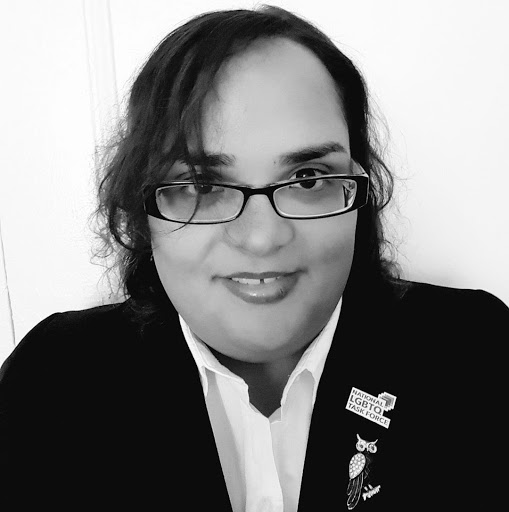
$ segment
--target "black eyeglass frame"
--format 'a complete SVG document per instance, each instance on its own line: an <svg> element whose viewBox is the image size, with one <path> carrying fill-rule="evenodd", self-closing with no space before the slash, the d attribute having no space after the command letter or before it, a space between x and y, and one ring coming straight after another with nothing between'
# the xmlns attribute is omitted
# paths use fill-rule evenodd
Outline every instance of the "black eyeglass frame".
<svg viewBox="0 0 509 512"><path fill-rule="evenodd" d="M238 218L243 212L250 197L254 195L263 195L267 196L274 210L280 217L290 219L305 220L332 217L345 214L360 208L366 204L368 199L369 185L369 176L357 163L356 166L362 169L362 174L333 174L307 178L299 178L276 183L263 187L244 186L227 182L223 183L193 181L189 180L181 181L174 181L157 185L145 201L144 206L146 213L151 216L163 220L183 224L199 224L203 225L218 224L230 222ZM171 186L180 186L182 185L193 185L218 186L238 190L242 192L244 196L244 200L242 206L237 214L227 219L218 221L196 221L191 218L187 221L170 219L162 215L158 208L156 198L156 194L159 189ZM298 216L286 214L278 210L274 200L274 191L292 184L331 179L347 179L356 182L357 186L355 198L351 206L341 211L324 214Z"/></svg>

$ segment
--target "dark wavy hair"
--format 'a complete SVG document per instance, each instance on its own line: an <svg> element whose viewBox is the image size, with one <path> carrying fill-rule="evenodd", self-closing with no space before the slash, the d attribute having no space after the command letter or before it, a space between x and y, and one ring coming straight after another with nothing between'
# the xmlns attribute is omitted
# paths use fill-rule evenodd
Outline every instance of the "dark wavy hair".
<svg viewBox="0 0 509 512"><path fill-rule="evenodd" d="M260 39L287 38L311 50L327 69L334 81L343 106L349 131L352 156L370 175L370 190L368 204L359 210L353 264L345 293L350 293L373 281L388 283L395 277L394 265L382 257L386 246L380 213L390 200L393 190L393 177L382 160L369 106L366 86L360 73L350 59L346 57L324 33L307 21L281 8L264 6L255 10L229 10L205 13L190 20L166 36L149 57L133 83L128 100L125 121L115 140L106 153L99 177L97 218L100 222L104 253L114 254L122 288L139 320L143 323L168 306L168 299L159 279L151 255L151 239L144 202L154 186L161 182L169 167L177 160L189 155L188 142L197 143L197 151L203 153L201 126L202 106L218 72L227 60L243 51L252 43Z"/></svg>

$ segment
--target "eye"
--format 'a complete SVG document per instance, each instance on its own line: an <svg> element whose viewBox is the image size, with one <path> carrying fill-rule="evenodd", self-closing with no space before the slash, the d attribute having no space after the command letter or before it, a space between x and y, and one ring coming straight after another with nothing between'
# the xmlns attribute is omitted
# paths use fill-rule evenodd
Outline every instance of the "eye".
<svg viewBox="0 0 509 512"><path fill-rule="evenodd" d="M376 453L377 449L376 445L373 443L369 443L367 446L368 451L371 453Z"/></svg>
<svg viewBox="0 0 509 512"><path fill-rule="evenodd" d="M317 169L313 168L304 168L297 171L292 175L292 179L312 178L316 178L325 175L326 173ZM303 182L293 185L296 187L304 189L313 190L317 190L321 188L325 185L325 180L319 180L315 181Z"/></svg>
<svg viewBox="0 0 509 512"><path fill-rule="evenodd" d="M178 188L182 193L191 196L196 196L201 195L199 196L209 195L215 193L215 194L224 192L224 189L222 187L209 184L205 183L200 183L198 184L194 184L184 185Z"/></svg>
<svg viewBox="0 0 509 512"><path fill-rule="evenodd" d="M325 173L313 168L303 168L305 169L300 169L294 173L295 178L299 178L316 177L325 174Z"/></svg>
<svg viewBox="0 0 509 512"><path fill-rule="evenodd" d="M182 194L192 197L209 195L223 192L223 188L215 183L215 182L219 181L218 175L210 171L206 173L198 173L195 175L196 181L193 180L193 176L188 173L182 174L177 177L176 181L187 181L192 183L182 185L174 190Z"/></svg>

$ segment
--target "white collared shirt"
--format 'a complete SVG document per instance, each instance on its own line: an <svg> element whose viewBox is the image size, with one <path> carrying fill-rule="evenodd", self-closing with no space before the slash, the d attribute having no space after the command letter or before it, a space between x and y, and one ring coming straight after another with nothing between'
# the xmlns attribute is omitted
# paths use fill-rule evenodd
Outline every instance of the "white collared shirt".
<svg viewBox="0 0 509 512"><path fill-rule="evenodd" d="M280 407L268 418L259 412L249 401L248 387L244 380L230 371L220 363L204 343L195 337L183 318L179 316L184 336L193 356L201 377L206 403L233 512L297 512L299 495L312 411L319 382L337 324L341 307L341 299L326 326L305 351L291 375L284 389Z"/></svg>

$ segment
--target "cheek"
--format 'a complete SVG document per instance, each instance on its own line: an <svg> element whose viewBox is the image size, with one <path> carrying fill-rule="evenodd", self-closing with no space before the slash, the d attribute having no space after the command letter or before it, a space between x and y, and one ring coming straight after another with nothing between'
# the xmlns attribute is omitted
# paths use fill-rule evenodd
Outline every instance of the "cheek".
<svg viewBox="0 0 509 512"><path fill-rule="evenodd" d="M179 288L179 283L190 283L192 275L197 275L206 262L209 253L215 239L215 230L198 226L202 229L193 229L197 226L187 226L177 229L181 225L176 225L155 219L150 219L149 223L151 231L153 253L156 266L161 280L167 292Z"/></svg>
<svg viewBox="0 0 509 512"><path fill-rule="evenodd" d="M332 217L315 224L308 234L308 251L315 263L328 268L332 266L343 273L349 272L354 250L357 212L352 212L343 216Z"/></svg>

